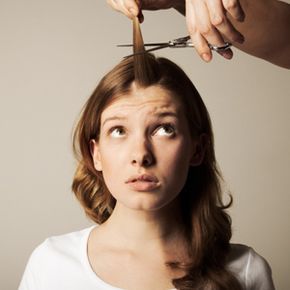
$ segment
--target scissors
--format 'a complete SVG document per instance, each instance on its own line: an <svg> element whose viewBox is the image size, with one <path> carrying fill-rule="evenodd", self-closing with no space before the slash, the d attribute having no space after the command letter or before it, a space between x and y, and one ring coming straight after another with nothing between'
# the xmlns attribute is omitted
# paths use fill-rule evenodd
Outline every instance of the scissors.
<svg viewBox="0 0 290 290"><path fill-rule="evenodd" d="M169 47L170 48L177 48L194 47L194 46L190 40L190 36L185 36L187 37L181 37L167 42L155 43L147 43L143 45L146 47L153 47L142 52L135 53L127 56L125 56L125 58L138 54L142 54L144 53L153 51ZM228 50L232 45L231 43L227 42L225 42L225 44L221 46L217 46L210 44L208 44L209 48L214 51L218 52ZM131 47L134 45L132 44L119 44L121 45L117 45L117 47Z"/></svg>

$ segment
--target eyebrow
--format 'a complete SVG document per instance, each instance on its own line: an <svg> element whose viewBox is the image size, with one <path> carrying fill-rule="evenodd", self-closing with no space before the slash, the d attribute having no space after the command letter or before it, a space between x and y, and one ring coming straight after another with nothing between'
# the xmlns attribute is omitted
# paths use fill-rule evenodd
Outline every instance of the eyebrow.
<svg viewBox="0 0 290 290"><path fill-rule="evenodd" d="M119 116L115 116L107 118L106 118L103 123L102 126L103 127L104 126L106 122L114 120L125 120L126 118L127 117Z"/></svg>
<svg viewBox="0 0 290 290"><path fill-rule="evenodd" d="M153 114L152 116L155 117L160 118L169 117L167 116L173 117L177 119L178 119L178 114L174 112L170 111L165 111L167 112L162 112ZM122 120L126 120L127 118L124 116L111 116L113 117L109 117L105 119L102 125L102 127L109 121L118 120L118 121Z"/></svg>
<svg viewBox="0 0 290 290"><path fill-rule="evenodd" d="M176 118L178 118L178 114L175 112L169 111L165 111L167 112L162 112L154 114L154 116L157 116L159 118L170 116Z"/></svg>

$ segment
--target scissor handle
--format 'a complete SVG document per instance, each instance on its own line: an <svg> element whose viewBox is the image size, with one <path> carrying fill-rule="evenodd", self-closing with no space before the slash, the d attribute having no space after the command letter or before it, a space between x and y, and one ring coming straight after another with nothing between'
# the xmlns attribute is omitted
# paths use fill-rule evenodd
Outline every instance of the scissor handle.
<svg viewBox="0 0 290 290"><path fill-rule="evenodd" d="M187 37L183 37L179 38L169 41L169 47L174 48L192 47L194 46L190 40L190 36L185 36ZM231 43L227 42L225 42L225 44L221 46L211 45L213 44L208 44L209 48L214 51L218 52L228 50L232 45Z"/></svg>
<svg viewBox="0 0 290 290"><path fill-rule="evenodd" d="M228 42L224 42L226 43L222 46L217 46L209 44L208 44L211 50L218 52L220 51L224 51L230 49L230 48L232 45L232 44Z"/></svg>
<svg viewBox="0 0 290 290"><path fill-rule="evenodd" d="M183 37L179 38L169 41L169 47L185 47L189 46L189 44L188 40L190 40L190 36L185 36L187 37Z"/></svg>

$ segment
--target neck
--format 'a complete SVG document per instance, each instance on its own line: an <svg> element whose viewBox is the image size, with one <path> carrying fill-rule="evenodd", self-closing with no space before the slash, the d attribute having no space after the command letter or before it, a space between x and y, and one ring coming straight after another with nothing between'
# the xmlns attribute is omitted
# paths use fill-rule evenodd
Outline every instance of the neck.
<svg viewBox="0 0 290 290"><path fill-rule="evenodd" d="M122 241L124 245L131 248L140 247L140 243L150 245L156 244L163 245L169 243L181 236L182 229L181 217L178 202L174 202L162 209L154 211L143 211L130 209L117 202L114 211L110 217L103 225L106 229L107 233L110 233L110 236L115 236L118 242Z"/></svg>

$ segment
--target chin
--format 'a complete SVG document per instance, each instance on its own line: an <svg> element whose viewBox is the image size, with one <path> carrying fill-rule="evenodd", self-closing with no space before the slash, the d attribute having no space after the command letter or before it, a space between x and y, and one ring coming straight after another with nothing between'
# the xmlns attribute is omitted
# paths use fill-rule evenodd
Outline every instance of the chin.
<svg viewBox="0 0 290 290"><path fill-rule="evenodd" d="M132 210L141 211L151 212L155 212L164 209L170 205L171 205L173 200L176 198L172 198L168 200L168 198L164 199L155 198L157 197L151 193L141 193L143 194L139 194L133 198L132 198L125 200L120 200L120 203L124 206Z"/></svg>

